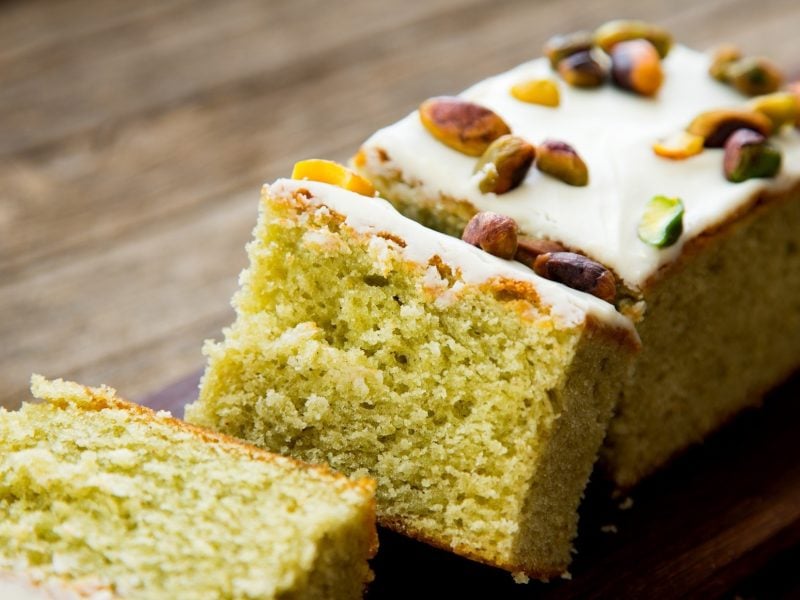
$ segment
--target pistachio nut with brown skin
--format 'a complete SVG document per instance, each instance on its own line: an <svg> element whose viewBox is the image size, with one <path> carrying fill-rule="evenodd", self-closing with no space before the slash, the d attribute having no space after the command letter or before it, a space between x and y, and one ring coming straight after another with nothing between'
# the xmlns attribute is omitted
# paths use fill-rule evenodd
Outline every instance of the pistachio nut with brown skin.
<svg viewBox="0 0 800 600"><path fill-rule="evenodd" d="M555 241L543 239L537 239L520 235L518 239L518 246L515 256L515 260L533 269L536 258L542 254L560 252L566 252L567 248Z"/></svg>
<svg viewBox="0 0 800 600"><path fill-rule="evenodd" d="M479 212L468 222L462 234L462 240L470 244L478 247L495 256L506 259L513 259L517 250L518 238L518 228L516 222L512 218L492 212Z"/></svg>
<svg viewBox="0 0 800 600"><path fill-rule="evenodd" d="M610 54L612 62L611 73L614 83L619 87L644 96L654 96L661 86L664 76L659 55L655 48L649 41L642 39L618 42L612 49Z"/></svg>
<svg viewBox="0 0 800 600"><path fill-rule="evenodd" d="M613 302L616 296L616 281L612 272L601 264L594 261L582 255L570 252L554 252L539 255L536 259L534 265L534 271L540 276L563 284L577 290L589 293L607 302Z"/></svg>
<svg viewBox="0 0 800 600"><path fill-rule="evenodd" d="M772 124L769 118L756 111L744 109L718 109L702 113L693 120L686 129L688 133L704 137L704 147L719 148L723 147L729 136L738 129L749 129L768 137L772 131Z"/></svg>
<svg viewBox="0 0 800 600"><path fill-rule="evenodd" d="M782 74L775 64L765 58L753 57L747 57L731 63L726 70L726 81L740 92L749 96L763 95L777 91L782 84L783 78Z"/></svg>
<svg viewBox="0 0 800 600"><path fill-rule="evenodd" d="M774 177L780 170L782 159L781 153L775 148L769 145L763 135L748 129L740 129L733 133L726 142L723 165L726 178L732 182L738 183L754 178L765 178Z"/></svg>
<svg viewBox="0 0 800 600"><path fill-rule="evenodd" d="M482 174L479 184L479 189L484 193L503 194L519 186L528 172L535 157L535 147L521 137L512 135L504 135L494 141L484 153L475 166L474 172Z"/></svg>
<svg viewBox="0 0 800 600"><path fill-rule="evenodd" d="M657 51L660 58L666 58L672 46L672 35L666 30L656 25L642 21L632 20L616 20L605 23L595 30L594 37L595 44L609 54L617 44L632 40L644 39L651 43Z"/></svg>
<svg viewBox="0 0 800 600"><path fill-rule="evenodd" d="M709 74L715 79L722 82L728 82L728 70L732 64L742 58L742 54L739 48L730 44L726 44L716 48L712 56L711 64L709 68Z"/></svg>
<svg viewBox="0 0 800 600"><path fill-rule="evenodd" d="M582 51L568 56L560 61L557 66L557 71L564 81L575 87L584 88L593 88L601 86L606 81L608 74L606 68L598 62L590 51Z"/></svg>
<svg viewBox="0 0 800 600"><path fill-rule="evenodd" d="M587 186L589 178L588 168L575 149L567 143L559 140L546 140L537 147L537 155L536 166L538 170L573 186Z"/></svg>
<svg viewBox="0 0 800 600"><path fill-rule="evenodd" d="M556 69L561 60L579 52L586 52L591 50L594 44L593 33L586 31L579 31L571 33L555 35L548 39L543 48L544 55L549 59L552 68Z"/></svg>
<svg viewBox="0 0 800 600"><path fill-rule="evenodd" d="M442 96L428 99L419 106L419 114L422 124L434 137L444 144L464 154L472 156L481 156L493 141L502 136L512 132L503 119L490 109L457 97Z"/></svg>

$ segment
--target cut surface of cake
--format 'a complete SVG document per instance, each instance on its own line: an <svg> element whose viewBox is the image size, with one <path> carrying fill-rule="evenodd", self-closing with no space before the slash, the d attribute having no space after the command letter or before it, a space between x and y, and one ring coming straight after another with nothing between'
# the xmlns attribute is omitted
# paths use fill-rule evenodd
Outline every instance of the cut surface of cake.
<svg viewBox="0 0 800 600"><path fill-rule="evenodd" d="M621 283L616 305L636 320L643 346L632 378L625 386L603 450L603 465L620 487L629 487L760 398L800 366L800 169L799 94L779 92L750 99L738 91L756 83L737 74L746 67L774 87L779 83L768 64L731 53L726 62L678 45L669 50L668 35L644 24L615 22L590 35L565 36L548 43L548 55L476 84L457 98L433 98L403 120L374 134L354 157L353 166L404 214L457 237L474 214L487 210L513 217L523 235L560 244L610 268ZM509 134L535 147L535 166L520 174L498 160L499 152L510 149ZM480 129L498 139L483 155L463 149L463 137ZM505 165L517 179L510 190L496 185Z"/></svg>
<svg viewBox="0 0 800 600"><path fill-rule="evenodd" d="M208 363L198 401L186 409L187 420L311 462L324 462L350 475L368 475L377 479L378 520L387 527L479 561L542 578L556 576L566 569L577 522L577 508L620 387L639 342L631 323L605 301L541 278L520 263L499 259L469 244L426 228L400 214L385 201L314 181L280 180L263 190L259 221L248 249L250 261L234 299L237 318L220 343L207 342Z"/></svg>
<svg viewBox="0 0 800 600"><path fill-rule="evenodd" d="M32 391L43 403L24 403L20 411L0 411L0 591L3 598L171 598L359 598L371 575L368 564L377 544L374 517L374 481L364 479L355 480L264 451L118 399L110 387L94 388L33 376Z"/></svg>

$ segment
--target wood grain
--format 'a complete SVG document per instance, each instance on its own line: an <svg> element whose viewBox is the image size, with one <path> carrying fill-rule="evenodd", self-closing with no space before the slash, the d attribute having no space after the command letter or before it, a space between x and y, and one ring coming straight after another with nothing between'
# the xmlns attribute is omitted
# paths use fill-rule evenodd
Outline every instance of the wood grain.
<svg viewBox="0 0 800 600"><path fill-rule="evenodd" d="M345 159L370 132L410 111L425 96L456 91L476 80L534 56L550 33L592 26L608 18L625 15L654 19L672 29L682 40L700 47L735 38L751 52L769 54L785 65L795 58L800 7L795 0L727 0L626 3L622 1L428 0L424 2L350 0L346 2L232 0L222 3L205 0L142 1L118 6L98 0L0 2L0 334L0 405L14 405L24 398L30 372L111 383L133 397L165 385L201 363L200 344L230 320L228 302L244 259L242 248L253 224L259 184L288 172L292 161L311 156Z"/></svg>

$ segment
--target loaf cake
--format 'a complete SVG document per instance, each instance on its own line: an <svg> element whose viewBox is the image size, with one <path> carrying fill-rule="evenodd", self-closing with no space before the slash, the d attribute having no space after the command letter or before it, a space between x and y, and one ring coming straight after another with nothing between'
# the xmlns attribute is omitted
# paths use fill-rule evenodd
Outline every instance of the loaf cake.
<svg viewBox="0 0 800 600"><path fill-rule="evenodd" d="M379 524L475 560L543 579L561 574L567 566L577 521L577 507L638 339L629 321L605 301L540 277L521 263L501 259L462 241L428 229L402 216L383 199L369 196L369 188L336 165L313 160L311 169L296 167L295 177L315 177L360 190L361 194L319 181L280 180L264 187L258 223L248 250L250 262L233 301L237 317L220 342L207 342L208 363L197 402L186 407L186 420L313 463L324 462L347 474L376 478Z"/></svg>
<svg viewBox="0 0 800 600"><path fill-rule="evenodd" d="M617 21L592 32L556 37L546 44L546 56L476 84L457 97L433 97L401 121L375 133L353 158L353 166L405 215L457 237L475 214L487 210L513 218L523 234L586 256L612 270L618 282L615 305L637 323L643 346L632 378L624 386L602 453L604 466L619 487L629 487L749 405L758 403L766 391L788 377L800 364L800 134L798 130L798 89L781 91L780 74L771 63L726 46L713 56L675 45L666 31L647 23Z"/></svg>
<svg viewBox="0 0 800 600"><path fill-rule="evenodd" d="M111 388L92 388L33 376L32 391L43 403L25 403L17 412L0 411L0 598L145 598L149 599L262 598L360 598L370 574L367 559L374 553L377 541L374 520L374 482L367 479L351 480L321 467L312 467L182 423L167 416L118 399Z"/></svg>

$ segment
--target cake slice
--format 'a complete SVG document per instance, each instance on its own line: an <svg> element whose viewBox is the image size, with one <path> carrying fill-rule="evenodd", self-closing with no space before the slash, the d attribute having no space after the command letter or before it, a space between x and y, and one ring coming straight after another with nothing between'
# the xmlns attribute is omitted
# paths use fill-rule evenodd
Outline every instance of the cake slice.
<svg viewBox="0 0 800 600"><path fill-rule="evenodd" d="M488 210L513 218L523 234L583 254L613 271L619 283L616 306L636 320L643 346L632 378L621 389L621 398L605 444L603 465L620 487L629 487L746 407L758 403L764 394L800 367L800 143L798 97L778 90L781 78L770 63L727 49L715 58L671 43L670 34L650 24L616 21L591 32L555 37L546 47L548 58L537 59L474 85L456 98L432 98L400 122L374 133L355 157L354 166L403 213L432 227L459 237L474 214ZM535 148L535 163L523 161L526 144Z"/></svg>
<svg viewBox="0 0 800 600"><path fill-rule="evenodd" d="M118 399L111 388L92 388L33 376L32 391L44 403L25 403L17 413L0 409L0 597L67 598L358 598L371 575L367 561L377 548L374 520L374 482L367 479L351 480L321 467L312 467L185 424L162 414Z"/></svg>
<svg viewBox="0 0 800 600"><path fill-rule="evenodd" d="M384 526L478 561L543 579L561 574L569 563L579 503L620 387L639 342L630 322L605 301L541 278L519 262L502 260L457 239L430 230L402 216L385 201L314 181L281 180L264 188L259 221L248 249L250 261L233 302L237 315L223 342L207 342L208 363L198 401L185 409L187 420L311 462L326 462L345 473L377 479L378 519Z"/></svg>

